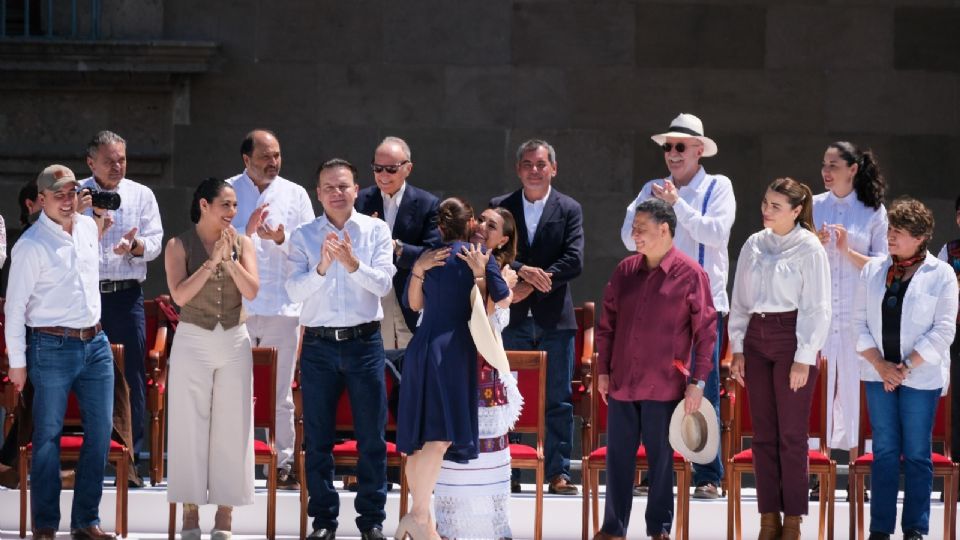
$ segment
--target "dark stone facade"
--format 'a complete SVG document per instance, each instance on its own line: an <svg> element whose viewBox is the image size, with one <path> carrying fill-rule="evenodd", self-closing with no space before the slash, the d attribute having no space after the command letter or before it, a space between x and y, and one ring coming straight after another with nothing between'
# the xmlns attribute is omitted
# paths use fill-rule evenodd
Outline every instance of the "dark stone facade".
<svg viewBox="0 0 960 540"><path fill-rule="evenodd" d="M394 134L409 140L416 166L411 182L442 195L461 194L482 208L489 197L518 187L513 168L515 146L527 137L542 137L556 144L559 166L556 187L583 202L587 243L585 271L573 288L578 301L598 300L612 268L626 254L618 237L624 208L646 180L665 174L661 153L649 139L681 111L699 114L721 151L704 162L709 171L726 173L734 182L739 209L730 247L734 260L746 236L760 227L759 202L764 186L776 176L795 175L820 192L819 165L826 143L843 138L875 149L889 181L891 196L912 193L933 207L938 218L934 247L955 235L952 201L960 192L960 59L960 5L950 0L754 0L750 1L440 0L293 0L276 3L262 0L125 0L111 4L101 15L99 41L0 39L0 190L0 211L9 224L16 222L15 191L49 162L64 162L84 176L83 146L96 130L111 129L128 138L129 176L155 188L169 236L188 227L187 204L197 182L210 175L227 177L240 171L239 143L245 131L263 126L278 132L284 156L283 174L312 190L315 166L329 157L342 156L360 165L362 186L373 182L367 164L380 138ZM166 291L161 260L151 265L148 296Z"/></svg>

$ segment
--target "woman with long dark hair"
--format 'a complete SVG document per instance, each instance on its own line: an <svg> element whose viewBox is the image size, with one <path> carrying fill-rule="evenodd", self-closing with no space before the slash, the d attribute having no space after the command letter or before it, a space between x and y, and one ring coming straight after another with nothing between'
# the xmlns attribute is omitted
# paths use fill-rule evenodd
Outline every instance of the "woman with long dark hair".
<svg viewBox="0 0 960 540"><path fill-rule="evenodd" d="M741 250L734 283L728 332L733 355L730 374L748 391L754 434L752 445L756 471L758 507L761 517L759 540L799 539L801 518L808 512L808 459L807 448L808 424L817 371L816 358L826 338L831 313L830 276L826 253L815 232L812 220L812 193L806 185L790 178L779 178L768 186L761 205L764 229L750 236Z"/></svg>
<svg viewBox="0 0 960 540"><path fill-rule="evenodd" d="M904 474L904 494L901 526L904 540L920 540L928 531L933 474L931 436L938 401L949 383L950 349L956 330L958 287L955 273L949 265L928 253L927 247L934 228L933 212L917 200L905 197L894 201L888 213L889 228L888 237L889 257L872 259L864 266L857 292L855 327L872 434L870 540L888 540L896 527L898 492L901 466Z"/></svg>
<svg viewBox="0 0 960 540"><path fill-rule="evenodd" d="M218 504L211 540L225 540L231 538L232 506L253 504L254 495L253 413L252 408L252 351L241 300L254 299L259 285L255 254L251 240L235 231L231 224L237 210L237 199L233 187L221 180L210 178L200 184L194 195L191 207L191 219L196 225L168 241L165 254L165 267L171 298L181 307L180 320L170 353L169 392L169 425L176 428L169 431L168 500L172 503L183 503L183 520L181 536L184 540L200 540L198 504Z"/></svg>
<svg viewBox="0 0 960 540"><path fill-rule="evenodd" d="M410 309L423 312L421 323L405 353L398 417L397 448L408 455L406 470L413 502L412 511L401 520L395 536L399 539L425 540L438 538L430 513L431 499L443 459L463 463L476 458L479 452L477 351L468 324L471 314L470 294L476 284L483 298L488 293L495 302L503 301L511 292L502 277L496 260L466 242L473 230L473 209L460 198L448 198L439 205L438 224L444 247L424 252L413 266L404 299ZM482 271L475 270L467 259L486 258Z"/></svg>
<svg viewBox="0 0 960 540"><path fill-rule="evenodd" d="M860 403L859 356L856 352L856 335L853 327L854 295L862 268L871 257L885 256L887 252L887 214L883 205L885 182L874 154L869 150L864 151L847 141L837 141L828 145L823 157L821 175L827 191L814 197L813 212L818 235L825 248L830 266L831 287L833 306L830 330L821 354L826 358L827 410L827 444L830 448L849 449L851 463L857 456ZM820 494L815 488L813 497Z"/></svg>
<svg viewBox="0 0 960 540"><path fill-rule="evenodd" d="M434 496L434 505L437 518L437 530L441 537L451 539L482 539L495 540L513 537L510 527L510 452L507 434L519 416L523 401L511 372L501 373L482 359L478 363L479 377L478 404L479 456L465 463L448 460L443 461ZM512 288L517 282L516 273L508 266L516 257L516 226L512 214L505 208L487 208L480 216L470 240L474 244L484 246L496 261L508 286ZM487 306L490 320L498 335L509 322L509 308L512 293L497 304L488 299ZM474 256L467 261L478 275L484 272L485 256Z"/></svg>

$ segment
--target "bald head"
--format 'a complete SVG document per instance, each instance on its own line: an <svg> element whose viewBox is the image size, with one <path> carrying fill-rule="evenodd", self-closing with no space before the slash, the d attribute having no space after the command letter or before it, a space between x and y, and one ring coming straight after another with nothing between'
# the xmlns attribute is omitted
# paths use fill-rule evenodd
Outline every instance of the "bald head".
<svg viewBox="0 0 960 540"><path fill-rule="evenodd" d="M412 170L413 166L410 149L406 142L402 139L390 136L384 139L376 149L373 161L374 175L376 183L381 190L391 196L401 189Z"/></svg>
<svg viewBox="0 0 960 540"><path fill-rule="evenodd" d="M276 178L279 174L281 166L281 157L279 141L273 132L268 130L258 129L247 134L241 145L241 152L247 174L261 190Z"/></svg>

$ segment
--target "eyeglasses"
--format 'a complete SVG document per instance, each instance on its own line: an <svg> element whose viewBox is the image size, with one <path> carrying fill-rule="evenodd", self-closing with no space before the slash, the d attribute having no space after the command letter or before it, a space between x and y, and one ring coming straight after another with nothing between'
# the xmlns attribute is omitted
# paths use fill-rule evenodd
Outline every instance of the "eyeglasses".
<svg viewBox="0 0 960 540"><path fill-rule="evenodd" d="M661 147L665 153L669 153L672 149L676 149L678 153L683 153L687 148L688 144L682 142L674 143L666 142L661 145ZM690 144L689 146L692 147L701 146L696 144Z"/></svg>
<svg viewBox="0 0 960 540"><path fill-rule="evenodd" d="M382 165L374 163L371 163L372 168L375 173L380 173L385 171L389 174L396 174L401 167L409 162L409 160L404 160L394 165Z"/></svg>

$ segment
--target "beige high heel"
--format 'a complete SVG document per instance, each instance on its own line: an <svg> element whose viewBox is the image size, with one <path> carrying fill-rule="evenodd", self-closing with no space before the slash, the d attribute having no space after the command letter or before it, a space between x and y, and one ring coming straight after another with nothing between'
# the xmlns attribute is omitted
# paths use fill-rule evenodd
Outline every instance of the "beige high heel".
<svg viewBox="0 0 960 540"><path fill-rule="evenodd" d="M395 540L432 540L437 533L430 534L430 521L426 524L421 524L414 519L412 514L407 513L400 521L394 536ZM425 525L429 529L424 529Z"/></svg>

